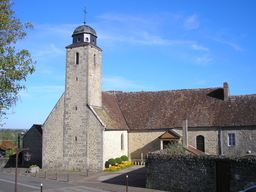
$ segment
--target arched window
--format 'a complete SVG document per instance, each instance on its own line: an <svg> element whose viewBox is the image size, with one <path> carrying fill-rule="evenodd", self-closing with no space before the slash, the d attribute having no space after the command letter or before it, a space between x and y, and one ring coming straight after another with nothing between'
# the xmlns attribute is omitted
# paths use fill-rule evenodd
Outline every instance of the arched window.
<svg viewBox="0 0 256 192"><path fill-rule="evenodd" d="M121 137L121 150L125 149L124 148L124 138L122 137L124 137L122 132Z"/></svg>
<svg viewBox="0 0 256 192"><path fill-rule="evenodd" d="M86 36L86 42L90 41L89 40L88 36L87 38Z"/></svg>
<svg viewBox="0 0 256 192"><path fill-rule="evenodd" d="M78 66L79 62L79 53L77 51L76 56L76 63Z"/></svg>
<svg viewBox="0 0 256 192"><path fill-rule="evenodd" d="M204 136L200 135L196 137L197 149L203 152L205 152L205 151Z"/></svg>

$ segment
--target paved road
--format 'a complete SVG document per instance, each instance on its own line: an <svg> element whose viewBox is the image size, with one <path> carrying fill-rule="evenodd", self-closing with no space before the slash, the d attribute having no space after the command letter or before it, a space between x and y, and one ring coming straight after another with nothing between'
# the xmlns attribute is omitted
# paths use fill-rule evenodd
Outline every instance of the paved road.
<svg viewBox="0 0 256 192"><path fill-rule="evenodd" d="M56 172L47 171L47 177L45 180L45 172L40 171L35 178L35 174L31 174L25 175L25 169L21 169L18 179L18 192L40 192L40 184L43 183L43 191L46 192L101 192L105 191L118 192L126 191L126 175L128 175L128 192L146 192L153 191L158 192L160 191L145 188L145 177L146 169L144 166L140 166L136 165L116 172L89 172L88 177L86 172L58 172L58 180L56 180ZM0 192L7 192L14 191L14 180L15 176L14 173L9 173L9 169L5 169L4 172L0 172ZM68 183L67 176L69 174L69 181Z"/></svg>

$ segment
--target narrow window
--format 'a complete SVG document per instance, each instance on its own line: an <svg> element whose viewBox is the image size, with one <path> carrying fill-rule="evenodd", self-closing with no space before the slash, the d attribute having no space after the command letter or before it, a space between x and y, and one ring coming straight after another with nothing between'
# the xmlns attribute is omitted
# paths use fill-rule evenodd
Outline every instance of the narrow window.
<svg viewBox="0 0 256 192"><path fill-rule="evenodd" d="M76 77L76 81L78 81L78 77Z"/></svg>
<svg viewBox="0 0 256 192"><path fill-rule="evenodd" d="M77 51L76 56L76 63L78 66L79 62L79 53Z"/></svg>
<svg viewBox="0 0 256 192"><path fill-rule="evenodd" d="M201 135L200 135L196 137L197 149L203 152L205 152L205 150L204 137Z"/></svg>
<svg viewBox="0 0 256 192"><path fill-rule="evenodd" d="M94 61L94 66L96 66L96 55L94 53L94 59L93 57Z"/></svg>
<svg viewBox="0 0 256 192"><path fill-rule="evenodd" d="M124 148L124 138L122 137L124 137L122 132L121 137L121 150L125 149Z"/></svg>
<svg viewBox="0 0 256 192"><path fill-rule="evenodd" d="M87 38L86 36L86 42L90 41L89 40L88 36Z"/></svg>
<svg viewBox="0 0 256 192"><path fill-rule="evenodd" d="M77 136L75 136L75 141L77 141Z"/></svg>
<svg viewBox="0 0 256 192"><path fill-rule="evenodd" d="M231 146L235 146L235 134L228 134L228 145Z"/></svg>
<svg viewBox="0 0 256 192"><path fill-rule="evenodd" d="M78 109L76 105L75 108L76 111Z"/></svg>

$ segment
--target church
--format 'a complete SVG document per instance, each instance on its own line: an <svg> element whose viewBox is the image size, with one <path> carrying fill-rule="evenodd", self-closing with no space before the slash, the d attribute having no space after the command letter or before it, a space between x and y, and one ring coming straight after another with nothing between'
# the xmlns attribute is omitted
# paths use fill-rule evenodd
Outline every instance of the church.
<svg viewBox="0 0 256 192"><path fill-rule="evenodd" d="M166 148L165 146L174 141L182 141L188 150L196 154L215 155L242 155L256 152L256 94L248 95L230 96L228 83L224 83L222 87L210 88L142 92L102 91L101 84L102 77L101 72L101 48L97 46L97 34L95 30L86 24L76 28L72 35L72 44L66 47L66 66L65 91L56 104L43 125L33 125L23 139L23 147L30 147L31 159L30 163L40 165L45 170L79 170L102 171L108 159L127 155L130 160L145 159L146 153Z"/></svg>

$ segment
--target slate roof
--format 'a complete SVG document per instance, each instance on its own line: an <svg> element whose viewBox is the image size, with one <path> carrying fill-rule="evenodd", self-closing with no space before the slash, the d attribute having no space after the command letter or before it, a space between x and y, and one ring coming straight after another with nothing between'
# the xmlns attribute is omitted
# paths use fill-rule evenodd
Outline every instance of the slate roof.
<svg viewBox="0 0 256 192"><path fill-rule="evenodd" d="M103 111L104 109L109 117L116 126L107 123L106 129L129 129L133 130L154 129L164 129L169 128L182 127L182 119L187 119L189 127L237 126L247 126L256 125L256 94L251 95L231 96L228 101L224 101L224 92L222 87L217 88L189 89L164 91L148 92L102 92Z"/></svg>

